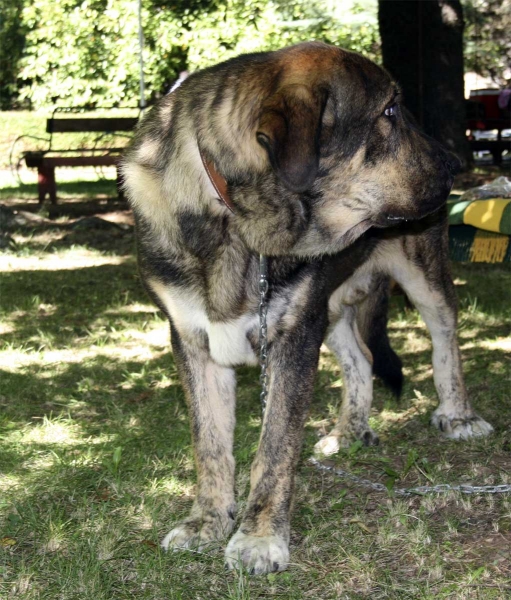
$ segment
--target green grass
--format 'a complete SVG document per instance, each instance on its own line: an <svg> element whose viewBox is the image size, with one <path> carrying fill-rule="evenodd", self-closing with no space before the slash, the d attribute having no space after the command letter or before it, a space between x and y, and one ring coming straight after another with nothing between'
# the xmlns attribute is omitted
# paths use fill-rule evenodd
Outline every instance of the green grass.
<svg viewBox="0 0 511 600"><path fill-rule="evenodd" d="M323 352L299 471L291 540L291 566L287 572L260 577L224 572L222 547L207 554L188 552L164 554L157 545L176 520L187 514L193 499L195 478L186 406L168 345L168 325L144 295L137 275L131 231L114 238L107 232L70 233L56 227L14 232L15 248L1 254L0 355L0 598L85 600L310 598L315 599L506 599L511 593L511 497L446 495L402 499L368 491L314 470L306 462L320 431L331 425L342 392L338 366L331 355ZM377 382L371 424L380 434L382 446L368 449L354 445L334 459L335 464L361 476L397 487L434 483L511 483L510 322L511 272L502 266L458 265L454 268L460 299L460 339L469 394L479 413L496 427L494 437L462 443L446 441L427 424L436 402L431 370L429 337L416 312L405 309L401 298L393 298L389 328L391 338L405 365L406 385L399 403ZM236 442L238 502L242 510L249 489L249 466L257 444L260 422L258 370L244 367L239 370Z"/></svg>

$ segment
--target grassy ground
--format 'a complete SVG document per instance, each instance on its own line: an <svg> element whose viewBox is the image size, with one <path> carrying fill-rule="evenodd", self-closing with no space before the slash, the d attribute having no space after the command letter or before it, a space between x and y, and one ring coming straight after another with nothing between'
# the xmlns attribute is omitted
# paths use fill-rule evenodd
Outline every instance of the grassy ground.
<svg viewBox="0 0 511 600"><path fill-rule="evenodd" d="M1 254L0 430L0 597L53 600L198 599L310 598L315 599L502 599L511 597L511 496L465 496L455 493L403 499L366 490L314 470L306 461L319 434L333 422L342 388L338 368L330 354L323 352L299 471L291 541L291 565L287 572L260 577L224 572L222 547L206 555L189 552L164 554L157 544L175 521L188 513L193 497L195 477L186 408L169 347L167 324L143 293L135 266L132 228L72 229L73 218L92 207L83 200L93 187L84 194L67 187L67 203L52 211L53 222L13 232L15 245ZM405 309L402 298L394 298L389 326L392 343L404 361L407 384L398 403L376 382L372 427L380 433L381 447L367 449L355 444L334 459L336 465L367 478L397 487L431 483L511 483L510 323L511 272L500 266L457 265L454 270L461 304L459 333L469 394L481 415L496 427L492 438L461 443L447 441L427 425L436 400L431 371L429 338L416 312ZM242 510L249 487L249 466L257 444L260 422L257 369L239 369L236 443L238 502ZM102 197L93 209L112 221L130 223L122 205ZM8 204L25 209L26 197L19 193Z"/></svg>

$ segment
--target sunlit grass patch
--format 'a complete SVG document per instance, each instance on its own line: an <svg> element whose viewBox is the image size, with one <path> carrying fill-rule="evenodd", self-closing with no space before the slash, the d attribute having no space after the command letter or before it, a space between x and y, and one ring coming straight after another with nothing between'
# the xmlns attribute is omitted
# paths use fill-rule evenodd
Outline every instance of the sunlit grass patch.
<svg viewBox="0 0 511 600"><path fill-rule="evenodd" d="M25 256L19 256L10 253L4 254L0 254L0 272L9 272L30 271L36 269L39 271L76 270L82 268L87 268L96 267L104 265L119 265L128 261L134 262L132 257L116 256L106 256L97 250L79 246L75 246L63 251L49 253L42 251L38 253Z"/></svg>
<svg viewBox="0 0 511 600"><path fill-rule="evenodd" d="M68 446L76 444L81 442L82 438L78 423L68 421L61 418L54 419L44 416L40 422L31 427L26 429L19 441L22 444L28 444Z"/></svg>

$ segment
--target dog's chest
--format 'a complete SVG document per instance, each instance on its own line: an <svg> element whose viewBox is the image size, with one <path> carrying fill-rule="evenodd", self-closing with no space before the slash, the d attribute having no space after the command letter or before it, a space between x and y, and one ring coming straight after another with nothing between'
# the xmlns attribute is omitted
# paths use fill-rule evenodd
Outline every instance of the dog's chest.
<svg viewBox="0 0 511 600"><path fill-rule="evenodd" d="M212 359L219 364L225 366L233 366L245 364L253 365L257 364L257 356L248 338L257 337L258 325L258 316L256 311L248 311L233 319L213 320L207 312L205 299L195 291L165 284L159 281L153 280L148 283L164 306L179 334L192 345L202 344L206 337L209 351Z"/></svg>
<svg viewBox="0 0 511 600"><path fill-rule="evenodd" d="M148 283L165 308L179 334L192 345L203 346L206 342L211 358L222 366L256 365L258 360L259 319L258 310L258 294L251 294L246 300L247 310L230 319L215 320L207 309L207 303L205 297L193 289L188 289L166 284L157 280L149 280ZM296 327L311 290L312 281L310 277L305 277L277 294L273 295L268 304L267 324L268 328L268 337L270 342L278 332L290 331Z"/></svg>
<svg viewBox="0 0 511 600"><path fill-rule="evenodd" d="M258 320L257 315L246 314L234 320L226 322L212 322L208 320L204 322L204 328L207 334L208 338L209 349L212 359L219 364L226 366L233 366L245 364L252 365L257 365L257 356L249 340L249 335L256 331L258 324Z"/></svg>

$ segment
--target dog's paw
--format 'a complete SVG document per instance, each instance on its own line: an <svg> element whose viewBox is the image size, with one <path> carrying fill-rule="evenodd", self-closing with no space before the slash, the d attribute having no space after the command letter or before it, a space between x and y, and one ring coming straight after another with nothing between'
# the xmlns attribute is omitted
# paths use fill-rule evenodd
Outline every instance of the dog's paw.
<svg viewBox="0 0 511 600"><path fill-rule="evenodd" d="M328 434L322 438L315 444L314 449L314 454L318 456L330 456L338 452L341 447L341 436L334 434Z"/></svg>
<svg viewBox="0 0 511 600"><path fill-rule="evenodd" d="M369 427L356 438L361 440L365 446L378 446L380 442L378 435Z"/></svg>
<svg viewBox="0 0 511 600"><path fill-rule="evenodd" d="M287 568L289 561L289 554L288 543L284 538L277 536L268 536L264 537L248 535L238 531L231 539L226 549L225 556L226 566L230 569L235 569L241 566L245 568L252 574L262 574L277 571L281 571Z"/></svg>
<svg viewBox="0 0 511 600"><path fill-rule="evenodd" d="M464 440L474 437L489 436L494 430L492 426L479 416L475 415L465 418L460 418L443 414L437 410L433 414L431 420L431 424L441 431L446 438Z"/></svg>
<svg viewBox="0 0 511 600"><path fill-rule="evenodd" d="M220 519L212 520L202 520L190 518L183 521L170 531L161 542L161 547L166 550L193 549L199 551L207 551L226 538L231 532L234 526L234 520L224 520Z"/></svg>
<svg viewBox="0 0 511 600"><path fill-rule="evenodd" d="M329 456L338 452L340 448L345 448L349 447L357 440L361 440L365 446L375 446L379 445L379 437L371 428L367 427L366 429L356 433L348 433L332 431L316 443L314 447L314 453L318 456Z"/></svg>

